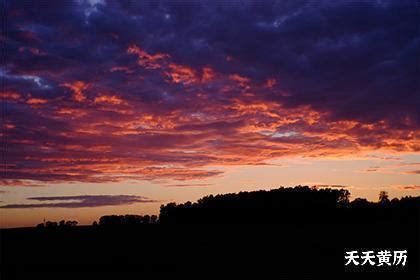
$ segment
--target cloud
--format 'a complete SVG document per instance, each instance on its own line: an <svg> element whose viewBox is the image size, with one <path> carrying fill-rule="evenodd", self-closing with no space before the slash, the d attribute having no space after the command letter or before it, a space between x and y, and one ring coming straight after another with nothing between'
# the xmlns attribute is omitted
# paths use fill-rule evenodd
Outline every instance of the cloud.
<svg viewBox="0 0 420 280"><path fill-rule="evenodd" d="M48 102L48 100L36 98L31 98L26 101L28 103L26 104L35 105L44 104Z"/></svg>
<svg viewBox="0 0 420 280"><path fill-rule="evenodd" d="M2 12L5 22L0 39L4 58L0 63L2 120L1 125L3 161L10 165L0 167L1 178L5 184L49 184L67 182L111 182L127 180L177 180L182 181L220 176L223 171L209 170L210 166L267 164L270 160L292 156L318 157L351 155L361 152L418 152L417 109L419 105L418 65L420 34L416 27L420 14L415 1L396 1L344 2L322 1L318 3L286 2L229 1L224 3L202 2L149 2L105 1L92 5L85 1L69 1L47 5L18 1L2 1Z"/></svg>
<svg viewBox="0 0 420 280"><path fill-rule="evenodd" d="M10 186L29 187L42 187L46 186L45 184L38 182L40 181L25 180L13 179L11 180L7 179L5 180L0 180L0 186Z"/></svg>
<svg viewBox="0 0 420 280"><path fill-rule="evenodd" d="M362 171L362 172L373 173L389 173L391 172L382 167L376 166L372 167L370 167Z"/></svg>
<svg viewBox="0 0 420 280"><path fill-rule="evenodd" d="M398 162L400 163L386 165L382 166L372 166L366 169L360 171L360 172L371 173L395 174L404 174L413 175L420 174L420 170L405 170L406 168L410 168L415 167L420 165L420 163L418 162Z"/></svg>
<svg viewBox="0 0 420 280"><path fill-rule="evenodd" d="M203 187L210 186L213 184L205 183L195 183L190 184L167 184L164 186L169 187Z"/></svg>
<svg viewBox="0 0 420 280"><path fill-rule="evenodd" d="M352 187L349 186L342 185L332 184L334 185L328 184L316 184L318 185L314 185L314 187L319 188L330 188L347 189Z"/></svg>
<svg viewBox="0 0 420 280"><path fill-rule="evenodd" d="M420 174L420 170L410 170L408 171L404 171L403 174L412 174L416 175Z"/></svg>
<svg viewBox="0 0 420 280"><path fill-rule="evenodd" d="M398 185L397 188L404 190L420 190L420 185Z"/></svg>
<svg viewBox="0 0 420 280"><path fill-rule="evenodd" d="M82 195L80 196L68 196L46 197L30 197L26 199L30 200L34 200L42 202L57 201L63 201L61 202L48 203L26 204L9 204L0 206L0 208L13 209L40 208L73 208L96 207L107 206L128 205L136 203L148 203L159 202L145 197L132 195Z"/></svg>

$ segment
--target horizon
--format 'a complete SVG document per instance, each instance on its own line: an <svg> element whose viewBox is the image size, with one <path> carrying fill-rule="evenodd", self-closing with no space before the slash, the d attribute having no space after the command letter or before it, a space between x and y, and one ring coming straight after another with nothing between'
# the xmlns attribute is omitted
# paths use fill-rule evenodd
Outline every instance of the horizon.
<svg viewBox="0 0 420 280"><path fill-rule="evenodd" d="M312 190L316 190L318 191L322 190L339 191L349 191L341 186L330 185L332 186L325 185L315 186L317 185L311 186L298 185L294 186L286 187L282 186L274 188L264 189L258 189L250 191L243 191L232 193L214 194L210 194L202 197L194 201L185 201L176 203L177 206L181 206L185 203L191 202L193 204L199 203L199 200L203 198L208 198L212 196L216 197L220 195L238 195L242 193L257 193L263 191L269 192L284 189L308 188ZM121 214L112 214L104 215L86 223L79 223L79 221L71 219L48 220L44 218L43 221L35 225L22 226L18 227L0 227L0 229L16 229L33 228L37 227L41 224L45 226L49 222L57 223L64 221L76 221L76 226L93 226L93 224L99 222L100 218L108 216L128 216L137 215L139 214L126 213ZM375 200L369 200L365 198L361 197L356 197L352 196L351 192L348 192L348 207L351 207L351 203L360 199L364 200L367 202L376 204L381 203L381 196L383 192L387 200L392 203L394 199L400 200L407 198L419 198L420 196L415 197L410 195L399 197L390 197L386 191L382 191L378 194L378 198ZM18 208L24 205L29 209L35 208L41 205L35 204L33 206L26 204L20 205L8 205L12 209L16 206ZM153 216L157 217L158 222L161 212L160 210L159 212L154 214L148 213L141 214L140 217L147 216ZM70 198L68 199L62 199L65 200L76 200L74 196L64 196L61 198ZM90 198L88 197L96 198L101 196L90 195L81 197ZM50 208L66 208L66 206L59 206L55 205ZM97 207L86 204L87 205L80 206L80 208L87 207ZM167 206L170 204L162 203L160 207L161 209L163 206ZM45 198L40 199L45 201ZM82 204L84 199L81 199Z"/></svg>
<svg viewBox="0 0 420 280"><path fill-rule="evenodd" d="M419 63L420 52L419 5L416 1L321 2L264 2L250 1L180 2L78 0L61 2L2 1L2 22L0 38L1 122L0 228L35 226L45 220L77 220L82 226L109 214L158 214L160 205L173 202L195 201L204 195L231 193L300 185L340 188L350 191L352 200L358 197L377 202L379 191L388 191L389 197L420 196Z"/></svg>

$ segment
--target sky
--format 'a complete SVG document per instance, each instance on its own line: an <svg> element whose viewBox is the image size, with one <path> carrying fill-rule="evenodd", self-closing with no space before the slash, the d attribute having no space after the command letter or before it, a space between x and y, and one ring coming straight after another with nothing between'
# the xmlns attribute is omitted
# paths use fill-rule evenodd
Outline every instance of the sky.
<svg viewBox="0 0 420 280"><path fill-rule="evenodd" d="M420 132L419 128L420 6L418 1L108 1L95 0L57 1L16 1L2 0L0 12L2 20L0 38L1 122L0 227L32 226L45 220L72 219L86 225L106 214L158 214L161 204L199 199L203 195L303 185L348 189L353 196L377 200L379 191L384 190L392 197L420 195Z"/></svg>

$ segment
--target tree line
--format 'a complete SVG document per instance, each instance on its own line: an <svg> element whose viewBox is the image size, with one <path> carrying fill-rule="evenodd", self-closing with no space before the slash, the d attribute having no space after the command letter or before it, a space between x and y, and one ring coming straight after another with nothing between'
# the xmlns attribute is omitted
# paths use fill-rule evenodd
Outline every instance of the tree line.
<svg viewBox="0 0 420 280"><path fill-rule="evenodd" d="M242 222L301 220L319 220L323 216L327 216L332 214L341 215L341 209L355 209L353 213L360 209L371 209L377 211L383 211L380 209L411 209L420 207L420 196L415 197L407 196L390 200L387 192L380 191L378 201L373 202L363 198L356 198L350 202L350 192L344 189L318 188L298 185L292 188L281 187L276 189L203 196L195 202L187 202L179 204L172 202L165 205L161 205L159 217L155 215L108 215L100 217L98 222L94 221L92 226L106 227L127 226L133 226L147 224L187 223ZM67 228L77 226L77 221L63 221L57 222L49 221L39 224L38 228ZM363 218L363 214L356 217Z"/></svg>

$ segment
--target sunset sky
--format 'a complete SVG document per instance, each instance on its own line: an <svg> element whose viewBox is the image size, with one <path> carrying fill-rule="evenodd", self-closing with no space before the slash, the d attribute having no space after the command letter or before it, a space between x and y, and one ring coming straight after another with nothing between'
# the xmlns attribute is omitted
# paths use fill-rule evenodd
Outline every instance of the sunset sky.
<svg viewBox="0 0 420 280"><path fill-rule="evenodd" d="M1 1L0 67L1 133L0 227L32 226L45 220L73 219L85 225L105 214L158 214L160 204L199 199L202 195L300 185L345 187L353 196L377 200L379 190L387 190L391 197L420 195L420 90L420 9L418 1L170 1L119 1L81 0L77 1Z"/></svg>

